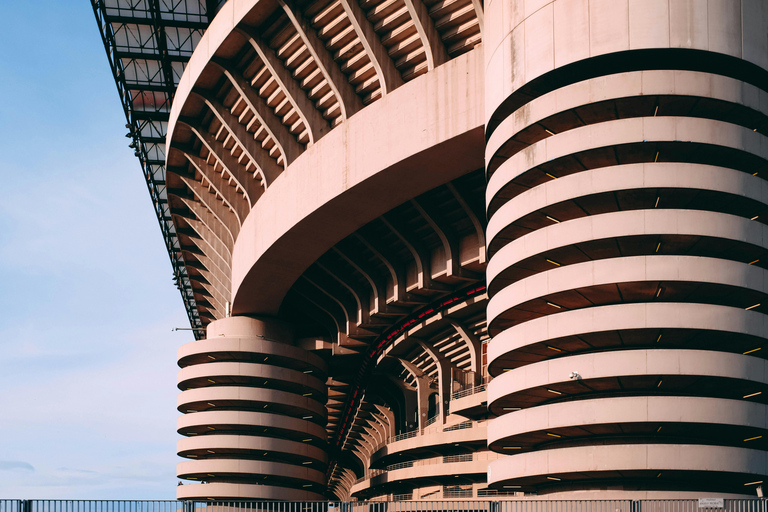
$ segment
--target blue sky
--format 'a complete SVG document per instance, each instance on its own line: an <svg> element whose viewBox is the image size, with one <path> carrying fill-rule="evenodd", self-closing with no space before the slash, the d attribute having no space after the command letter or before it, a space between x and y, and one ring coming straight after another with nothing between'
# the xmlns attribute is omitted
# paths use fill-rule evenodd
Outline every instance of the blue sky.
<svg viewBox="0 0 768 512"><path fill-rule="evenodd" d="M0 20L0 167L0 498L145 499L172 499L175 494L176 348L192 338L189 332L171 333L173 327L189 327L181 299L171 280L171 268L138 163L126 143L123 113L90 5L87 0L0 0L4 12Z"/></svg>

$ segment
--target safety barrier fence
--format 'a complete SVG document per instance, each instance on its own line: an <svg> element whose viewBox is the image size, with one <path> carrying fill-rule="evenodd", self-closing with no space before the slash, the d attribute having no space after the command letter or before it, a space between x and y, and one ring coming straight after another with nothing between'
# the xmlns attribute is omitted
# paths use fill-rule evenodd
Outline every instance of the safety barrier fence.
<svg viewBox="0 0 768 512"><path fill-rule="evenodd" d="M456 500L412 501L410 494L394 495L391 501L368 501L346 502L320 501L295 502L279 501L217 501L195 502L170 500L160 501L104 500L0 500L0 512L447 512L451 511L468 512L768 512L768 500L760 498L744 499L616 500L547 500L506 497L494 500Z"/></svg>
<svg viewBox="0 0 768 512"><path fill-rule="evenodd" d="M486 390L486 384L481 384L483 385L476 386L461 390L455 392L451 394L451 400L456 400L464 397L469 396L482 392Z"/></svg>
<svg viewBox="0 0 768 512"><path fill-rule="evenodd" d="M499 455L493 452L484 451L467 454L442 456L403 462L392 464L380 469L367 470L366 473L355 481L356 484L368 479L375 477L390 471L415 467L461 462L468 462L480 460L495 460Z"/></svg>

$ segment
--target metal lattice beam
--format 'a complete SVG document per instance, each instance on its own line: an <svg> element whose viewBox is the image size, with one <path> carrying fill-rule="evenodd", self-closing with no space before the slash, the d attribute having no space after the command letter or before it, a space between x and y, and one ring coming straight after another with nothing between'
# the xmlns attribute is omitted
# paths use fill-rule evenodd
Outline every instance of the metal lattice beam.
<svg viewBox="0 0 768 512"><path fill-rule="evenodd" d="M191 326L195 329L202 329L203 325L192 282L187 271L180 241L173 223L168 203L165 175L165 129L177 83L196 45L218 9L227 0L91 0L92 6L123 108L133 148L141 166L170 258L173 270L173 278L182 295ZM196 338L204 337L202 330L195 330Z"/></svg>

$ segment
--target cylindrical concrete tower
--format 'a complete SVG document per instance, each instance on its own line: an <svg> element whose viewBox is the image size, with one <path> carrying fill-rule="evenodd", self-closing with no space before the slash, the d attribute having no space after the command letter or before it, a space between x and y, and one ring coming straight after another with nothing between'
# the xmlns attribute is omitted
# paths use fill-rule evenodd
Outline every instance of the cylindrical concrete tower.
<svg viewBox="0 0 768 512"><path fill-rule="evenodd" d="M325 384L327 369L321 358L291 344L292 333L280 323L243 317L230 317L211 322L207 328L207 339L186 344L179 349L179 411L187 413L178 420L178 432L186 437L178 442L178 454L190 460L178 464L177 473L181 478L203 481L203 485L179 486L178 497L184 499L232 498L271 499L293 496L298 500L321 499L328 459L326 451L327 391Z"/></svg>
<svg viewBox="0 0 768 512"><path fill-rule="evenodd" d="M751 495L766 473L768 373L767 369L768 249L768 2L757 0L493 0L486 5L485 25L488 255L489 372L495 376L488 389L489 410L498 416L488 427L488 443L493 451L511 455L489 464L488 483L496 488L544 494L588 490L653 491L708 491Z"/></svg>

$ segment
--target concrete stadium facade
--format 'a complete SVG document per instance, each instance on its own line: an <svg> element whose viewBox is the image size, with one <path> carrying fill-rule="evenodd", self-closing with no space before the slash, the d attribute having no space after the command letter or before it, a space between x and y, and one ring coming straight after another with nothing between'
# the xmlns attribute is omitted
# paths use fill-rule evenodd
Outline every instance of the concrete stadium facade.
<svg viewBox="0 0 768 512"><path fill-rule="evenodd" d="M768 3L760 0L494 0L484 5L480 0L230 0L221 6L178 81L167 130L167 199L206 336L179 349L179 445L180 499L440 499L512 494L557 497L664 497L712 493L749 496L768 474L768 321Z"/></svg>

